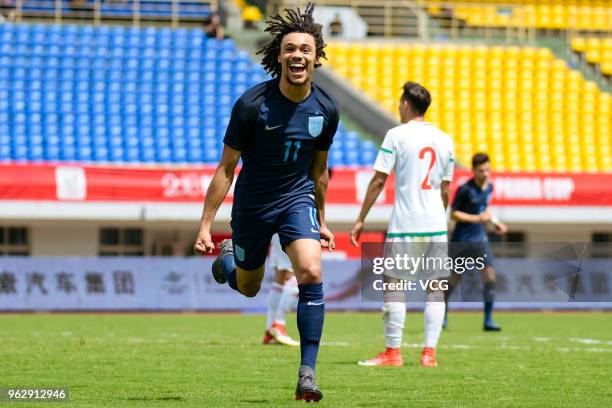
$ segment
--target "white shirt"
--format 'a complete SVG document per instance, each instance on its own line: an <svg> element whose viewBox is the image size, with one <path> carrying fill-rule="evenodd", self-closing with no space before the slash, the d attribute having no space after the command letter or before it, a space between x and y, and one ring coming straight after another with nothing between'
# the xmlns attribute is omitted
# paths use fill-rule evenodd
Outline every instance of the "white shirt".
<svg viewBox="0 0 612 408"><path fill-rule="evenodd" d="M287 254L283 251L278 234L274 234L271 241L271 249L269 261L272 267L276 270L287 270L292 272L293 270L291 262Z"/></svg>
<svg viewBox="0 0 612 408"><path fill-rule="evenodd" d="M441 196L440 186L442 181L452 181L455 163L454 156L454 143L448 135L428 122L411 121L388 130L374 165L374 170L389 174L394 170L395 176L395 201L387 232L387 238L414 236L425 236L446 235L447 231L446 213Z"/></svg>

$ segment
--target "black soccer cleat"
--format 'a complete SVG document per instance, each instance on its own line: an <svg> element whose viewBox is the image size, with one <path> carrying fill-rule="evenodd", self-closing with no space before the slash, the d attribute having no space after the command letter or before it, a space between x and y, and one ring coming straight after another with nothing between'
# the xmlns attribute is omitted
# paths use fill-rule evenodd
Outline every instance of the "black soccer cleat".
<svg viewBox="0 0 612 408"><path fill-rule="evenodd" d="M484 323L483 328L484 331L488 331L497 332L501 331L501 327L496 324L496 323L492 321L489 321Z"/></svg>
<svg viewBox="0 0 612 408"><path fill-rule="evenodd" d="M323 397L321 390L317 387L316 382L314 371L311 367L307 366L301 366L299 370L299 376L297 386L296 385L295 398L297 400L303 400L308 403L312 401L319 402Z"/></svg>
<svg viewBox="0 0 612 408"><path fill-rule="evenodd" d="M212 273L213 277L218 284L224 284L228 281L221 267L221 258L225 256L233 256L233 245L231 239L226 239L221 242L220 247L220 252L218 256L215 260L212 265Z"/></svg>

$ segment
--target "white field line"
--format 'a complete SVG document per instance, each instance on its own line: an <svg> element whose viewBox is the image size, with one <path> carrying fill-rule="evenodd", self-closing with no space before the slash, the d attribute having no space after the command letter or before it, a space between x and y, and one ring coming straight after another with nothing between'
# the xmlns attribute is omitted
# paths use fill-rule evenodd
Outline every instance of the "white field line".
<svg viewBox="0 0 612 408"><path fill-rule="evenodd" d="M523 346L509 345L504 343L500 346L495 348L509 350L530 350L533 348L528 346Z"/></svg>
<svg viewBox="0 0 612 408"><path fill-rule="evenodd" d="M543 346L518 345L508 341L509 337L500 337L472 336L471 338L475 340L477 344L441 344L440 349L461 349L482 348L504 350L533 350ZM599 345L604 347L555 347L554 350L564 353L569 352L594 352L599 353L604 352L612 352L612 349L605 346L612 346L612 341L607 341L585 338L575 338L573 337L566 340L566 341L588 345ZM532 341L540 344L545 343L554 342L554 339L550 337L533 337ZM423 343L414 343L404 342L402 347L411 348L423 348ZM483 339L493 340L502 340L501 344L484 344L478 341Z"/></svg>
<svg viewBox="0 0 612 408"><path fill-rule="evenodd" d="M320 345L325 346L330 346L345 347L349 346L349 343L345 342L336 341L333 341L329 342L321 342Z"/></svg>
<svg viewBox="0 0 612 408"><path fill-rule="evenodd" d="M577 352L608 352L612 353L612 349L600 348L592 348L594 347L588 348L580 348L576 347L570 348L561 347L557 347L556 350L560 352L568 352L572 351Z"/></svg>
<svg viewBox="0 0 612 408"><path fill-rule="evenodd" d="M455 349L468 349L472 348L472 346L464 344L443 344L445 345L440 345L440 348ZM403 347L412 348L422 348L424 344L420 343L403 343Z"/></svg>
<svg viewBox="0 0 612 408"><path fill-rule="evenodd" d="M585 344L590 344L592 345L597 344L601 344L605 342L598 340L586 338L570 338L569 341Z"/></svg>

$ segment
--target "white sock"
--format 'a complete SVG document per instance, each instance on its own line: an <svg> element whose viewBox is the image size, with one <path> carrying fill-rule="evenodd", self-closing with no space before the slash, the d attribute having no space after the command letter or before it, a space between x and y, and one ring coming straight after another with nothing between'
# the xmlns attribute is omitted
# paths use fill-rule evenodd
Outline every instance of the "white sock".
<svg viewBox="0 0 612 408"><path fill-rule="evenodd" d="M286 314L296 307L297 307L299 291L297 280L295 277L292 277L284 284L280 298L274 317L274 322L282 324L285 324L285 318Z"/></svg>
<svg viewBox="0 0 612 408"><path fill-rule="evenodd" d="M266 329L270 328L273 324L275 315L281 296L283 288L279 283L273 282L269 291L267 305L267 316Z"/></svg>
<svg viewBox="0 0 612 408"><path fill-rule="evenodd" d="M392 348L400 348L402 343L402 338L406 313L406 306L404 302L385 302L383 308L384 334L386 341L386 346Z"/></svg>
<svg viewBox="0 0 612 408"><path fill-rule="evenodd" d="M424 346L434 348L436 347L441 333L445 310L445 303L442 301L430 301L430 294L428 294L428 300L425 305L424 314L424 327L425 339Z"/></svg>

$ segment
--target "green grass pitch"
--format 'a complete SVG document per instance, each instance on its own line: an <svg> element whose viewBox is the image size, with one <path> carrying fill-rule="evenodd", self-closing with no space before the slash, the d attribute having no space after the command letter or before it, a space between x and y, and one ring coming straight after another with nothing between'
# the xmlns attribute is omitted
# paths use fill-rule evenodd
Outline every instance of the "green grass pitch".
<svg viewBox="0 0 612 408"><path fill-rule="evenodd" d="M183 406L216 407L297 406L305 403L292 401L299 359L299 349L261 345L264 317L260 315L178 314L92 315L0 315L0 387L69 387L71 407L150 407ZM497 313L497 320L505 329L500 333L481 332L481 313L451 313L450 329L443 333L438 350L439 368L423 369L418 366L422 336L422 313L410 312L407 318L404 339L404 368L356 366L357 360L372 356L383 349L381 316L377 313L328 313L318 367L318 382L324 393L320 407L605 407L612 405L612 313ZM20 403L12 406L41 408L41 403ZM288 329L297 338L297 331L293 322Z"/></svg>

